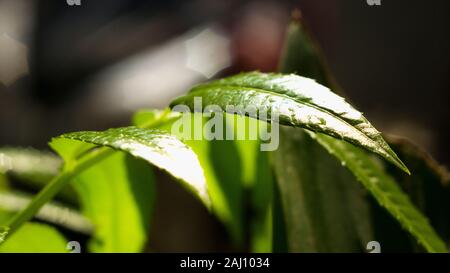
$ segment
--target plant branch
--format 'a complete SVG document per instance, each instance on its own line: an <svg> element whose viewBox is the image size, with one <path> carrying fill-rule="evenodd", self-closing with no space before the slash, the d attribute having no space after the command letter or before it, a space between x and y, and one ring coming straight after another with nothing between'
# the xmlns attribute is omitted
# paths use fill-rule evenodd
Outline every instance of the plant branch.
<svg viewBox="0 0 450 273"><path fill-rule="evenodd" d="M115 150L106 147L102 147L91 151L72 164L68 165L66 164L61 172L56 176L37 194L24 210L12 217L7 223L8 232L7 235L8 237L20 228L25 223L31 219L41 208L44 205L56 195L69 181L80 173L104 159L115 152ZM154 128L163 124L164 120L171 111L167 108L160 116L160 117L140 127L145 128Z"/></svg>

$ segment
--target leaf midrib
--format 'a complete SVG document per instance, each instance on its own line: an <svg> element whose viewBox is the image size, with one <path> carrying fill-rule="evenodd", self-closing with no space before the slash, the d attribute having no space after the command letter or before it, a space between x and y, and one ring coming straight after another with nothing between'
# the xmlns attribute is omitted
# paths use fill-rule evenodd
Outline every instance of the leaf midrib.
<svg viewBox="0 0 450 273"><path fill-rule="evenodd" d="M317 105L302 101L292 97L285 94L279 93L275 91L265 89L246 86L225 84L227 85L219 84L210 84L196 87L188 94L192 94L199 93L203 91L209 91L206 89L213 87L218 87L227 88L225 87L239 88L258 91L259 92L281 97L292 100L295 102L317 110L323 112L328 115L338 120L347 125L354 131L361 135L372 143L373 143L382 150L386 153L392 156L390 153L374 140L372 139L363 132L353 125L349 123L343 119L339 116ZM239 91L235 89L228 89L223 92L233 92L238 93Z"/></svg>
<svg viewBox="0 0 450 273"><path fill-rule="evenodd" d="M119 145L119 147L114 146L114 142L111 142L100 144L92 140L85 139L81 137L76 137L69 135L71 134L65 134L67 135L62 135L58 137L55 137L55 139L60 138L70 139L73 140L91 144L96 145L96 147L102 147L102 146L110 148L117 151L128 151L128 149L123 149ZM131 135L126 133L122 133L123 135L127 140L131 140L131 142L135 142L146 146L152 146L157 148L161 150L162 153L166 154L168 153L165 153L164 149L162 149L154 143L148 140ZM173 140L175 140L163 134L154 134L155 138L159 137ZM181 143L185 144L180 140Z"/></svg>

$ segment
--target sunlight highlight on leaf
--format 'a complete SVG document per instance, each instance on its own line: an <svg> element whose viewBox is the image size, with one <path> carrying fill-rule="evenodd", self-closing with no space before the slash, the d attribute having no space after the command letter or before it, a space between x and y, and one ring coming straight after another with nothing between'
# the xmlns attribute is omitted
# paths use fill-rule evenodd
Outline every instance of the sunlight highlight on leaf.
<svg viewBox="0 0 450 273"><path fill-rule="evenodd" d="M205 205L210 206L210 202L206 184L202 169L196 155L190 148L175 137L163 131L145 129L134 127L125 127L123 128L116 128L98 132L96 131L84 131L65 134L52 140L51 147L60 139L71 139L108 147L124 151L143 159L156 166L166 171L175 177L180 179L186 183L182 183L197 196Z"/></svg>
<svg viewBox="0 0 450 273"><path fill-rule="evenodd" d="M317 132L321 132L336 138L340 138L378 154L404 171L410 173L407 168L390 148L381 135L362 115L343 99L324 86L317 83L311 79L292 74L277 74L271 73L249 72L199 85L193 88L188 95L177 98L171 103L171 107L181 104L187 105L193 112L195 97L201 97L203 105L218 105L225 112L228 106L255 107L260 112L264 111L269 113L265 120L270 122L272 117L278 116L280 124L305 128Z"/></svg>

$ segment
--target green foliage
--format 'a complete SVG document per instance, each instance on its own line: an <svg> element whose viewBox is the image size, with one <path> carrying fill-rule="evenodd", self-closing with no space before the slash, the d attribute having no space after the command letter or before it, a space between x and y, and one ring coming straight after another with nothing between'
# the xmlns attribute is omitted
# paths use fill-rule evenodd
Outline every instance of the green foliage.
<svg viewBox="0 0 450 273"><path fill-rule="evenodd" d="M66 161L66 168L73 168L77 163L77 158L87 151L93 148L91 145L75 146L71 140L80 141L96 145L108 147L126 152L136 157L143 159L152 164L168 172L176 178L180 179L185 187L194 193L205 205L209 206L210 202L206 187L205 179L196 155L189 147L176 138L165 132L134 127L119 128L111 129L101 132L87 131L65 134L52 140L50 146L58 152ZM111 150L103 150L102 154L111 154Z"/></svg>
<svg viewBox="0 0 450 273"><path fill-rule="evenodd" d="M396 183L383 168L373 162L374 160L370 155L354 146L322 134L308 131L309 136L338 159L340 163L352 172L356 178L388 212L430 252L446 252L445 245L429 224L427 220L412 204L409 199L400 189ZM320 52L314 45L313 41L297 22L293 22L288 29L288 37L281 66L282 72L289 72L296 71L309 76L315 77L325 84L336 86L332 78L326 73L327 69ZM366 208L364 213L360 213L359 220L356 225L370 221L369 212ZM358 200L360 205L367 207L367 201L361 199L355 193L345 198L349 200ZM281 141L285 145L292 142L299 142L292 139L293 134L286 134ZM355 179L347 177L342 185L343 190L353 187L350 182ZM304 160L311 157L314 153L306 153L303 158ZM314 164L326 163L326 159L316 160ZM374 235L372 234L364 237L366 242ZM358 205L354 204L350 208L357 209ZM311 143L307 147L315 147ZM333 194L339 191L334 189ZM296 229L302 226L297 224ZM398 174L402 177L406 175Z"/></svg>
<svg viewBox="0 0 450 273"><path fill-rule="evenodd" d="M387 209L407 231L411 233L419 242L423 246L430 252L446 252L446 246L439 237L430 225L428 221L413 205L407 195L402 192L400 188L396 183L375 160L362 151L352 146L345 143L336 141L326 136L317 134L313 136L319 143L340 160L343 165L347 167L372 195L373 195L380 205Z"/></svg>
<svg viewBox="0 0 450 273"><path fill-rule="evenodd" d="M71 183L71 190L76 192L81 211L95 226L89 242L89 252L138 252L143 250L152 221L156 192L153 172L147 162L170 174L220 220L227 229L237 249L242 250L248 247L254 252L363 252L368 242L377 239L378 228L371 205L372 199L389 213L419 245L429 252L447 252L445 244L419 209L430 213L420 200L430 201L431 195L444 188L445 195L438 195L442 203L448 202L448 183L437 186L425 192L413 187L413 203L401 189L395 178L408 187L423 182L422 174L435 175L421 165L425 161L416 157L421 174L410 178L408 169L379 133L360 112L324 85L336 90L313 42L299 24L295 23L290 27L281 66L282 74L253 72L241 74L195 86L188 94L174 100L170 105L186 104L193 113L195 97L201 97L204 105L217 105L228 112L227 105L268 112L268 117L240 116L235 113L213 113L225 121L234 120L234 134L249 130L251 120L257 122L258 127L269 127L273 117L280 117L280 148L272 153L259 151L260 140L189 140L184 133L172 132L174 125L184 121L194 124L187 133L191 137L204 129L195 120L206 121L214 116L200 113L181 114L170 111L144 110L134 114L132 127L115 128L104 131L88 131L68 133L52 139L50 146L63 158L64 164L60 168L60 160L52 155L47 158L56 164L39 164L46 160L32 161L43 156L35 151L0 150L0 190L12 192L6 174L22 180L39 181L38 186L43 188L22 212L14 215L0 211L1 236L0 251L11 252L34 251L66 252L66 239L52 227L28 222L37 214L42 207ZM448 239L448 221L440 221L448 212L448 205L430 220ZM45 245L34 238L45 238ZM224 121L222 130L230 125ZM303 75L317 79L320 84Z"/></svg>
<svg viewBox="0 0 450 273"><path fill-rule="evenodd" d="M155 191L154 179L152 171L144 161L132 157L122 152L117 152L98 163L94 168L90 168L78 175L72 183L78 193L83 212L93 223L96 228L88 249L94 252L140 252L147 241L147 236L150 226L150 221L154 207Z"/></svg>
<svg viewBox="0 0 450 273"><path fill-rule="evenodd" d="M244 239L243 214L243 185L241 179L241 172L243 169L240 165L241 159L237 149L231 141L210 141L204 140L185 140L184 142L194 151L197 156L204 173L212 205L212 209L214 213L227 227L234 243L239 246L243 244ZM200 123L195 123L194 119L207 120L201 113L197 113L183 117L178 113L173 112L169 115L163 116L164 111L150 110L140 110L133 117L133 123L137 126L141 127L151 123L155 124L158 129L168 132L170 132L174 122L181 121L180 118L193 124L192 132L203 130ZM182 138L182 134L176 136Z"/></svg>
<svg viewBox="0 0 450 273"><path fill-rule="evenodd" d="M283 205L287 236L288 250L294 252L358 252L365 248L365 244L373 239L369 214L369 208L365 201L365 196L360 186L353 181L352 175L333 158L304 131L291 128L281 128L281 141L279 149L274 153L273 162Z"/></svg>
<svg viewBox="0 0 450 273"><path fill-rule="evenodd" d="M366 119L361 112L356 110L341 97L333 93L327 88L311 79L292 74L288 75L253 72L249 73L242 73L238 75L204 84L198 85L191 90L188 95L178 98L172 102L171 106L186 104L193 112L195 97L201 97L204 105L218 105L224 110L229 106L240 106L244 108L256 108L257 112L265 111L269 113L266 118L270 121L271 116L279 116L279 124L305 128L310 130L327 134L337 138L343 139L380 155L408 173L409 171L384 140L381 135Z"/></svg>
<svg viewBox="0 0 450 273"><path fill-rule="evenodd" d="M9 238L4 243L0 245L0 253L67 253L68 251L66 248L67 242L65 238L57 231L53 228L44 224L30 223L26 223L20 230Z"/></svg>
<svg viewBox="0 0 450 273"><path fill-rule="evenodd" d="M417 208L428 218L430 223L436 231L449 247L450 243L450 206L450 174L446 168L438 163L427 153L419 147L404 138L390 136L388 139L389 144L395 149L404 160L415 172L410 176L402 175L398 170L383 162L379 162L390 176L395 179ZM388 237L384 241L389 242L389 237L395 237L395 234L391 234L383 228L379 233L384 237ZM416 241L412 241L407 247L420 251L415 245ZM381 222L379 226L384 227Z"/></svg>

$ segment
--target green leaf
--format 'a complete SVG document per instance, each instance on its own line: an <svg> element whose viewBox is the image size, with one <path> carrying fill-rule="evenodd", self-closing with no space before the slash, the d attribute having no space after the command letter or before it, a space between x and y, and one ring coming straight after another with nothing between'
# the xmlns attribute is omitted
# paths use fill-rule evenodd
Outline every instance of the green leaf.
<svg viewBox="0 0 450 273"><path fill-rule="evenodd" d="M251 251L256 252L272 252L272 190L273 184L271 170L266 153L259 151L260 140L239 139L238 135L245 131L248 139L249 128L253 122L260 126L271 126L264 122L244 117L224 114L224 125L234 124L235 141L228 141L184 140L198 156L205 173L212 202L213 211L226 226L236 246L242 246L244 239L244 213L247 208L243 206L248 203L253 216L247 221L251 228L250 237ZM134 124L141 126L151 123L159 123L158 129L171 131L173 124L181 118L181 114L172 112L164 116L164 120L159 120L164 112L155 110L140 110L133 117ZM193 125L190 129L190 136L196 130L202 131L201 124L195 124L196 117L207 123L207 118L200 113L196 113L191 116L185 115L186 121L190 120ZM248 191L249 202L244 202L244 188Z"/></svg>
<svg viewBox="0 0 450 273"><path fill-rule="evenodd" d="M249 139L249 133L252 128L257 131L256 136L258 136L261 126L264 133L270 125L268 123L243 116L225 114L227 124L234 124L234 143L238 151L241 165L242 175L242 181L248 193L246 197L250 200L246 201L252 216L247 220L250 228L249 237L250 248L252 252L261 253L273 252L273 236L272 205L273 197L272 193L273 189L273 176L268 157L269 153L260 151L261 142L258 137L255 139ZM246 136L242 137L245 131ZM241 133L241 138L238 137Z"/></svg>
<svg viewBox="0 0 450 273"><path fill-rule="evenodd" d="M373 239L369 215L369 208L365 201L364 191L359 184L355 182L351 174L346 170L304 131L293 128L283 127L280 131L280 148L273 153L273 162L281 197L287 236L288 250L292 252L358 252L365 248L365 244Z"/></svg>
<svg viewBox="0 0 450 273"><path fill-rule="evenodd" d="M9 187L9 182L6 176L2 173L0 173L0 191L7 190Z"/></svg>
<svg viewBox="0 0 450 273"><path fill-rule="evenodd" d="M337 162L304 132L287 128L281 128L280 144L285 148L286 155L279 150L274 152L274 157L281 159L285 164L274 163L277 174L277 179L279 191L283 192L279 199L285 204L293 202L294 206L284 206L284 218L277 221L284 220L287 236L293 238L287 242L289 249L299 251L315 251L321 250L336 252L351 252L363 250L368 242L373 240L373 234L369 204L364 195L364 189L356 182L354 177ZM287 73L292 72L314 78L322 84L330 85L333 81L326 72L324 60L313 40L297 22L292 22L288 29L280 67L281 71ZM305 211L305 216L308 221L300 222L294 217L298 210ZM284 169L287 165L295 175L293 181L289 181ZM306 195L298 202L293 201L301 194ZM330 215L316 215L321 210ZM296 169L299 164L301 171Z"/></svg>
<svg viewBox="0 0 450 273"><path fill-rule="evenodd" d="M416 145L404 138L389 136L387 140L392 147L404 158L406 164L412 168L415 172L410 176L405 176L395 168L391 168L391 166L386 164L385 168L388 173L392 175L402 188L409 196L411 200L422 212L429 220L431 224L443 240L450 246L450 209L450 174L445 166L439 164L432 156Z"/></svg>
<svg viewBox="0 0 450 273"><path fill-rule="evenodd" d="M244 239L244 229L243 186L241 180L241 170L239 154L232 141L208 141L204 139L202 140L183 140L194 152L197 156L204 173L211 201L212 210L214 213L226 227L233 241L236 246L242 246ZM165 111L151 110L140 110L133 117L133 121L136 126L144 126L147 124L158 124L157 128L166 132L170 132L175 122L181 121L182 117L186 123L192 123L189 133L191 134L196 130L203 130L200 123L195 122L196 119L206 122L206 118L200 113L182 115L179 113L171 112L160 119ZM183 138L182 134L177 137Z"/></svg>
<svg viewBox="0 0 450 273"><path fill-rule="evenodd" d="M399 188L395 182L385 171L373 162L371 157L363 151L347 143L329 137L323 134L308 131L309 135L321 145L341 161L341 163L349 169L363 185L375 198L381 206L385 207L389 213L395 217L407 231L411 233L428 251L445 251L445 247L440 239L429 224L427 220L411 203L408 198ZM315 47L311 39L299 23L293 22L288 31L288 38L281 67L282 72L292 72L293 70L318 79L325 84L331 85L335 85L330 75L326 73L325 63L321 56L319 47Z"/></svg>
<svg viewBox="0 0 450 273"><path fill-rule="evenodd" d="M346 166L375 198L379 204L385 208L403 227L407 231L412 234L425 249L430 252L448 252L445 245L430 225L428 221L414 206L408 197L400 188L392 178L370 156L358 148L341 141L339 141L322 134L314 134L309 134L315 139L332 154L338 158L344 166Z"/></svg>
<svg viewBox="0 0 450 273"><path fill-rule="evenodd" d="M111 129L104 131L84 131L65 134L53 139L50 146L59 152L66 161L66 168L70 168L74 158L93 148L88 146L79 147L68 145L59 145L60 141L73 140L80 141L98 146L104 146L123 151L142 159L166 171L175 177L181 180L183 185L202 201L205 205L209 207L210 202L203 172L196 155L189 147L175 137L165 132L156 130L145 129L134 127L124 127Z"/></svg>
<svg viewBox="0 0 450 273"><path fill-rule="evenodd" d="M107 130L103 132L79 132L66 134L53 139L50 144L64 159L66 163L64 171L69 171L79 165L85 154L89 154L98 146L110 147L123 152L113 151L90 167L75 176L74 186L80 194L83 210L92 220L97 229L94 239L90 244L91 249L96 252L136 252L141 250L146 240L146 236L153 207L154 191L154 179L151 171L141 159L167 171L175 177L182 180L182 183L208 206L209 201L202 171L195 154L184 144L173 136L161 131L145 129L134 127L128 127ZM124 152L136 157L127 156Z"/></svg>
<svg viewBox="0 0 450 273"><path fill-rule="evenodd" d="M66 249L67 243L65 238L55 229L47 225L35 223L28 223L15 233L2 244L0 246L0 253L66 253L69 251Z"/></svg>
<svg viewBox="0 0 450 273"><path fill-rule="evenodd" d="M267 111L267 122L274 116L278 116L280 124L303 128L340 138L378 154L408 173L408 169L390 148L381 135L363 116L361 112L356 110L342 98L332 92L327 88L311 79L291 74L287 75L255 72L249 72L199 85L193 88L190 93L173 101L171 107L181 104L187 105L194 112L194 97L201 97L203 105L218 105L224 111L229 111L226 106L241 106L245 108L256 108L258 112Z"/></svg>
<svg viewBox="0 0 450 273"><path fill-rule="evenodd" d="M274 247L273 244L273 234L274 230L273 225L273 191L274 181L271 167L269 162L268 153L259 151L259 145L254 160L251 162L255 165L254 170L255 175L254 180L250 187L251 193L251 207L253 214L252 218L250 220L251 236L250 240L252 252L263 253L272 252Z"/></svg>
<svg viewBox="0 0 450 273"><path fill-rule="evenodd" d="M318 82L326 86L336 86L335 81L331 78L331 74L327 73L328 69L324 57L317 44L299 22L293 20L287 29L286 38L280 63L280 71L284 73L293 73L304 76L304 77L313 78Z"/></svg>
<svg viewBox="0 0 450 273"><path fill-rule="evenodd" d="M89 244L90 252L138 252L142 251L147 239L154 207L155 195L155 181L152 170L145 161L130 156L122 152L117 152L78 175L72 183L79 195L83 212L93 223L96 228L94 236Z"/></svg>

